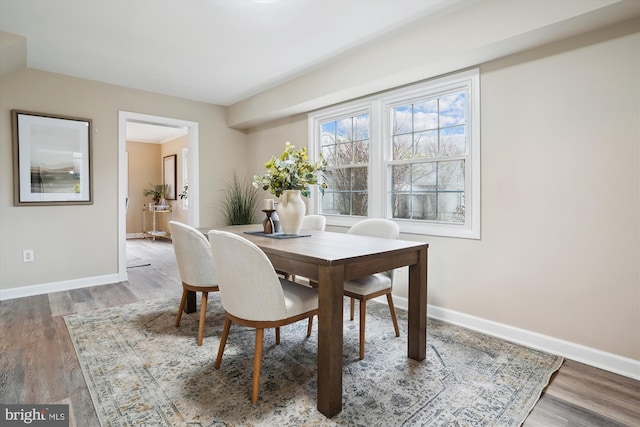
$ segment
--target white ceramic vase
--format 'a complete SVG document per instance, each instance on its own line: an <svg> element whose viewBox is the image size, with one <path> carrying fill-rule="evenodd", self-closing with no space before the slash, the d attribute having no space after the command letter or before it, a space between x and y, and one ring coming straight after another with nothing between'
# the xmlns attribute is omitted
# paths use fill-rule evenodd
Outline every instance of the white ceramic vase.
<svg viewBox="0 0 640 427"><path fill-rule="evenodd" d="M301 190L287 190L283 192L280 203L277 204L276 212L277 212L284 234L299 234L306 211L306 207L301 195Z"/></svg>

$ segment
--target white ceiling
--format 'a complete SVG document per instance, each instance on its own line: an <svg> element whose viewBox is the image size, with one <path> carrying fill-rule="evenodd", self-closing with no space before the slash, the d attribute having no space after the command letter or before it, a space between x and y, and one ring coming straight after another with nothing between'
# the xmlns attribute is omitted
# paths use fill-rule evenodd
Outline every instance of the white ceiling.
<svg viewBox="0 0 640 427"><path fill-rule="evenodd" d="M433 15L473 4L476 0L164 0L90 0L0 0L0 30L27 38L27 67L215 104L227 106L310 71L363 44L398 31L409 29Z"/></svg>

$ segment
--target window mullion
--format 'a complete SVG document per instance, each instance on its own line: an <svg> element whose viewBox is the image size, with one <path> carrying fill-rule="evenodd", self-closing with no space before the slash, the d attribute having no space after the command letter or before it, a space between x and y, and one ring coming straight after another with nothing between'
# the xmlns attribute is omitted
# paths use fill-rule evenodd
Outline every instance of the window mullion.
<svg viewBox="0 0 640 427"><path fill-rule="evenodd" d="M383 134L382 106L380 100L374 100L370 106L370 154L368 172L369 217L387 218L387 214L385 208L387 204L386 197L386 171L376 165L383 165L387 155L384 149L385 145Z"/></svg>

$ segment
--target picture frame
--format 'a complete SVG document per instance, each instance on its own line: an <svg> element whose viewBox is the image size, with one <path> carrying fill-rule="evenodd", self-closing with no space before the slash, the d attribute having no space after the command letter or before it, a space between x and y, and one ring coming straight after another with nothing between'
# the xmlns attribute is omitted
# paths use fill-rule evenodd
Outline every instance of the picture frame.
<svg viewBox="0 0 640 427"><path fill-rule="evenodd" d="M93 204L92 119L48 114L11 109L12 119L13 166L14 180L14 206L86 205Z"/></svg>
<svg viewBox="0 0 640 427"><path fill-rule="evenodd" d="M167 190L165 194L165 199L170 200L176 200L177 196L176 189L177 172L176 168L177 162L177 155L171 155L163 157L163 184L167 186Z"/></svg>

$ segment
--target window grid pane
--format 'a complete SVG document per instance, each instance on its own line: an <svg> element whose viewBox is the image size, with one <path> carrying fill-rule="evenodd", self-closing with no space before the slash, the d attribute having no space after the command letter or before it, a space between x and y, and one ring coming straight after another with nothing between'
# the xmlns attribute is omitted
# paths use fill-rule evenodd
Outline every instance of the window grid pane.
<svg viewBox="0 0 640 427"><path fill-rule="evenodd" d="M368 200L367 180L368 172L368 167L359 166L351 168L334 168L325 172L325 178L328 186L322 199L322 212L326 214L344 215L363 216L367 216Z"/></svg>
<svg viewBox="0 0 640 427"><path fill-rule="evenodd" d="M391 108L389 116L392 142L392 160L399 160L411 158L434 157L468 154L466 142L466 98L467 98L465 90L452 93Z"/></svg>
<svg viewBox="0 0 640 427"><path fill-rule="evenodd" d="M390 190L391 213L393 218L465 224L465 163L468 152L466 119L467 99L466 91L462 90L412 102L391 108L389 113L391 135ZM447 161L442 159L452 155L463 159Z"/></svg>
<svg viewBox="0 0 640 427"><path fill-rule="evenodd" d="M321 213L351 216L366 216L368 207L368 181L369 145L370 126L368 113L364 113L321 123L320 128L321 151L327 163L325 178L328 187L322 199Z"/></svg>
<svg viewBox="0 0 640 427"><path fill-rule="evenodd" d="M410 164L391 165L391 188L392 218L465 224L465 160L456 160L454 161L439 161Z"/></svg>

